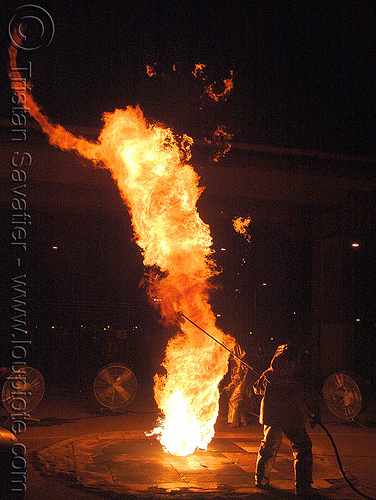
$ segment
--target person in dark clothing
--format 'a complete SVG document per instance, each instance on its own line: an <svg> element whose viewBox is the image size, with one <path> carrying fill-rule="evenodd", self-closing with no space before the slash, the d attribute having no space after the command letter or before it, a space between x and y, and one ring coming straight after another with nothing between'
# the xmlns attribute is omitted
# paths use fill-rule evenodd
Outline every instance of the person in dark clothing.
<svg viewBox="0 0 376 500"><path fill-rule="evenodd" d="M269 476L281 444L283 433L290 442L294 458L295 488L296 494L302 498L318 498L317 492L312 486L313 481L312 476L313 459L312 454L312 443L306 429L304 420L303 403L307 405L306 409L314 422L319 418L318 407L314 394L310 387L307 366L302 362L301 353L296 341L291 340L277 348L269 368L263 373L253 386L255 393L263 396L260 408L260 422L263 426L263 438L260 444L256 463L255 474L255 485L266 490L269 486Z"/></svg>

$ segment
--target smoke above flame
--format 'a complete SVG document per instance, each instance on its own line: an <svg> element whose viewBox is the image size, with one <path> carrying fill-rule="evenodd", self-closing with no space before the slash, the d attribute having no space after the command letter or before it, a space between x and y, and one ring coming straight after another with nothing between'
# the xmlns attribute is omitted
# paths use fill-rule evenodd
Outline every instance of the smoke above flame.
<svg viewBox="0 0 376 500"><path fill-rule="evenodd" d="M213 259L212 240L209 226L202 221L195 205L203 190L199 185L199 177L189 162L192 139L186 136L178 140L170 129L147 121L140 108L128 106L103 115L104 125L96 142L75 136L60 125L53 124L41 111L28 90L27 83L16 67L17 49L12 45L9 50L10 62L10 83L18 102L40 125L49 138L50 144L63 150L71 150L88 159L97 167L109 169L130 214L136 243L140 246L146 271L147 290L151 303L158 306L164 321L177 324L180 332L168 342L163 363L164 374L154 376L154 396L163 416L154 431L166 451L179 455L187 455L199 448L205 449L214 435L214 426L219 410L219 396L218 385L228 369L228 352L192 325L181 320L180 310L231 350L236 341L216 326L215 316L209 303L210 279L218 272Z"/></svg>

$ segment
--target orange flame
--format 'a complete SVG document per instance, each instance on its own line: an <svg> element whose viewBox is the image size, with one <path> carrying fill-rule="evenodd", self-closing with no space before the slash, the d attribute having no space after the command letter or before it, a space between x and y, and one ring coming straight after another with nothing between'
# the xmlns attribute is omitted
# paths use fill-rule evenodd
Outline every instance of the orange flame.
<svg viewBox="0 0 376 500"><path fill-rule="evenodd" d="M247 233L247 229L251 221L250 217L246 218L239 217L233 220L233 226L236 231L240 234L242 234L247 241L250 242L251 238L251 236Z"/></svg>
<svg viewBox="0 0 376 500"><path fill-rule="evenodd" d="M145 266L152 268L147 278L149 297L160 309L163 318L168 322L178 322L180 310L230 349L236 341L216 327L214 315L209 304L210 278L217 273L212 257L212 240L209 227L200 218L195 204L204 189L199 186L199 177L188 162L192 140L185 135L179 144L170 129L147 122L140 108L130 106L103 115L104 125L97 142L92 142L72 134L59 125L52 124L40 110L30 93L15 84L21 76L17 70L15 46L9 49L11 69L10 76L12 88L20 103L37 120L48 137L51 144L64 150L73 150L96 165L110 170L131 216L135 239L141 250ZM219 405L218 384L227 371L229 354L192 325L182 322L178 334L168 342L163 364L165 375L155 375L155 398L163 416L157 427L152 433L157 435L166 451L181 455L191 454L197 447L205 449L214 435L214 424L218 415Z"/></svg>
<svg viewBox="0 0 376 500"><path fill-rule="evenodd" d="M205 87L204 92L208 97L216 102L222 101L226 101L231 93L234 87L233 80L233 70L229 70L229 77L222 80L223 86L223 90L220 92L216 91L217 85L217 81ZM207 65L202 63L196 63L194 71L192 73L195 78L199 78L205 81L209 78L205 73Z"/></svg>
<svg viewBox="0 0 376 500"><path fill-rule="evenodd" d="M153 64L153 66L147 65L146 66L146 71L149 77L153 77L156 76L156 63Z"/></svg>
<svg viewBox="0 0 376 500"><path fill-rule="evenodd" d="M196 62L194 71L192 71L192 73L196 79L197 78L200 77L204 79L203 75L204 73L204 71L207 66L206 64L201 63L197 63Z"/></svg>
<svg viewBox="0 0 376 500"><path fill-rule="evenodd" d="M234 135L226 131L226 126L218 126L213 135L212 140L205 139L210 144L216 146L216 151L213 157L213 161L218 162L220 157L225 157L227 153L231 148L231 141Z"/></svg>
<svg viewBox="0 0 376 500"><path fill-rule="evenodd" d="M229 78L223 80L224 88L225 89L221 92L215 92L214 87L215 89L215 83L210 85L205 88L205 93L212 99L217 102L221 100L227 100L230 94L233 89L233 72L231 69Z"/></svg>

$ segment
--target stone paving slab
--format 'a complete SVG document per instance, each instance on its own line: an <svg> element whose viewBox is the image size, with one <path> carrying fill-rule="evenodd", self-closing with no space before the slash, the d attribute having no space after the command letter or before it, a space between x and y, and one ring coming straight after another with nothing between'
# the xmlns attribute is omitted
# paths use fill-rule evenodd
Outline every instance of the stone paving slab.
<svg viewBox="0 0 376 500"><path fill-rule="evenodd" d="M164 452L158 440L153 437L147 437L140 431L127 432L125 431L82 436L63 441L47 447L36 452L36 467L45 474L67 480L73 484L115 497L124 495L128 498L166 498L166 495L181 498L276 498L275 494L262 492L254 487L254 470L259 441L249 435L245 438L236 437L232 438L216 437L209 445L207 451L199 450L193 454L185 457L174 456ZM283 443L272 472L271 483L279 489L278 499L293 498L294 482L292 455L288 443ZM313 484L323 492L328 492L335 484L337 489L342 479L339 469L320 453L314 453L314 475L320 479Z"/></svg>

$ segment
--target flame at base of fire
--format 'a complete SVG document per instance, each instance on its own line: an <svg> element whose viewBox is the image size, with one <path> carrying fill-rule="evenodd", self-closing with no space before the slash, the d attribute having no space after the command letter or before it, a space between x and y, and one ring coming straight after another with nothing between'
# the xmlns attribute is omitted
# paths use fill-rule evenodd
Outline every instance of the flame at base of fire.
<svg viewBox="0 0 376 500"><path fill-rule="evenodd" d="M159 422L159 426L153 429L148 435L156 435L165 451L178 456L185 456L194 453L196 448L206 450L207 447L214 435L214 425L218 414L218 410L213 418L209 421L201 422L196 417L187 403L182 392L178 391L169 397L167 404L171 409L167 416Z"/></svg>
<svg viewBox="0 0 376 500"><path fill-rule="evenodd" d="M206 450L208 445L214 436L214 426L219 413L219 394L218 385L227 371L228 367L228 352L201 333L193 334L191 326L186 323L181 326L188 334L179 334L170 340L167 346L165 359L163 365L167 373L163 375L155 375L154 380L154 391L155 399L163 415L156 427L149 435L156 435L165 451L175 455L185 456L193 453L197 449ZM217 328L213 328L217 338L227 343L229 349L233 347L234 339Z"/></svg>

